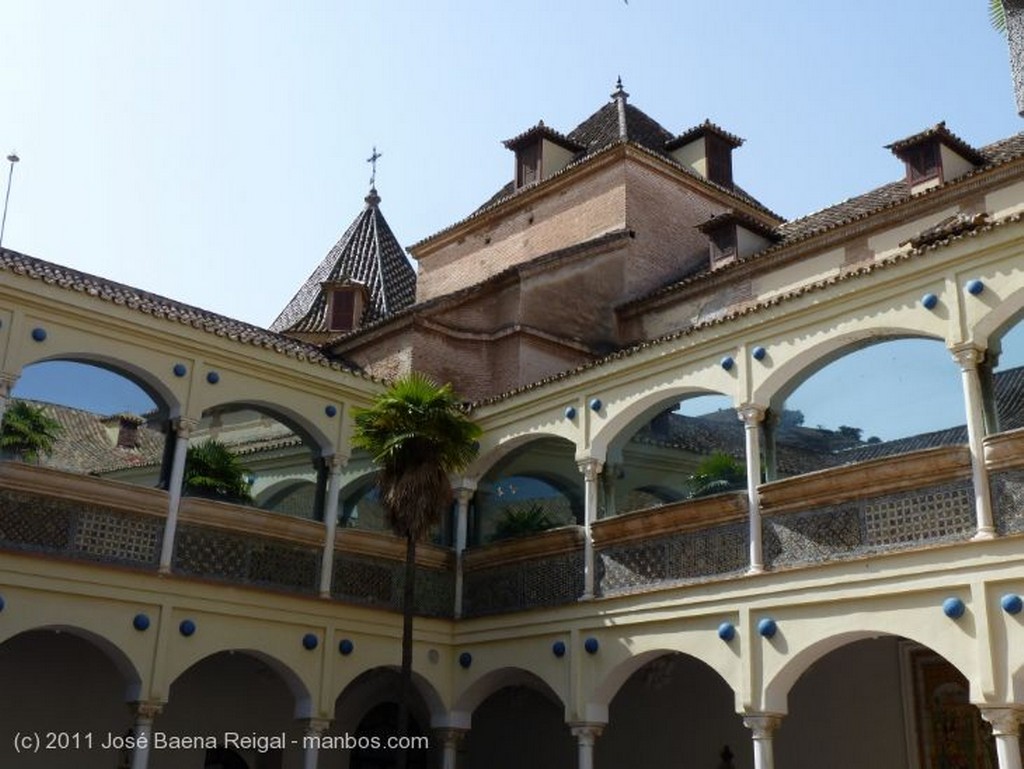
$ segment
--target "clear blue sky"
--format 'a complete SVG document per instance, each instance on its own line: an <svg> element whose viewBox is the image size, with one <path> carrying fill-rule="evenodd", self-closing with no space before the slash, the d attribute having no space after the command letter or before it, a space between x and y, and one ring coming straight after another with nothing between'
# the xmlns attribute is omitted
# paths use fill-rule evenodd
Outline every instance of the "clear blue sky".
<svg viewBox="0 0 1024 769"><path fill-rule="evenodd" d="M19 152L4 246L267 326L363 206L373 145L383 154L377 175L383 210L401 243L411 244L469 213L511 177L512 157L499 143L540 120L565 132L602 105L620 74L633 103L675 132L709 118L748 141L734 156L737 182L786 218L803 215L901 176L902 167L883 145L943 120L967 141L981 145L1022 129L1014 108L1005 42L988 24L986 1L929 0L845 3L771 2L696 3L682 0L471 2L228 1L5 0L0 6L0 150Z"/></svg>

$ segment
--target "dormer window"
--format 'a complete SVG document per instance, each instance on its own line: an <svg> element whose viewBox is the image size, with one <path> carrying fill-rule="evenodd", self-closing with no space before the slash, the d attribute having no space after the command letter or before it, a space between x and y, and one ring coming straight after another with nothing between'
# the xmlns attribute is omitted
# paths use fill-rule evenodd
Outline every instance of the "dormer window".
<svg viewBox="0 0 1024 769"><path fill-rule="evenodd" d="M322 284L327 300L327 309L326 316L328 331L338 333L352 331L358 327L363 314L365 305L366 289L361 284L349 281L341 282L326 282Z"/></svg>
<svg viewBox="0 0 1024 769"><path fill-rule="evenodd" d="M578 152L582 151L584 147L546 126L541 120L537 125L518 136L503 143L507 148L514 151L516 155L515 188L519 189L548 178L569 164Z"/></svg>
<svg viewBox="0 0 1024 769"><path fill-rule="evenodd" d="M939 176L941 168L939 147L937 143L931 142L908 149L904 156L909 181L913 185Z"/></svg>
<svg viewBox="0 0 1024 769"><path fill-rule="evenodd" d="M726 211L710 219L696 228L708 237L710 248L710 264L712 268L725 265L739 258L745 258L766 248L780 238L771 226L735 211Z"/></svg>
<svg viewBox="0 0 1024 769"><path fill-rule="evenodd" d="M733 188L732 151L743 144L743 140L707 120L703 123L665 143L665 150L680 164L687 166L706 179L727 188Z"/></svg>
<svg viewBox="0 0 1024 769"><path fill-rule="evenodd" d="M533 183L540 180L541 144L539 138L536 142L520 147L516 153L516 187L519 188Z"/></svg>
<svg viewBox="0 0 1024 769"><path fill-rule="evenodd" d="M907 181L913 193L921 192L931 187L952 181L968 173L986 162L985 158L971 146L949 131L942 122L932 128L887 146L905 164Z"/></svg>

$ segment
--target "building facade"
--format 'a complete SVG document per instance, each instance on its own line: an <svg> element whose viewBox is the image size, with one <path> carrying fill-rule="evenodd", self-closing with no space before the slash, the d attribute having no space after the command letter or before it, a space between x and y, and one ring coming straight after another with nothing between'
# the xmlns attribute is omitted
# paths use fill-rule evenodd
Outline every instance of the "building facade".
<svg viewBox="0 0 1024 769"><path fill-rule="evenodd" d="M467 218L409 248L420 268L415 276L383 217L377 192L268 331L9 250L0 253L0 380L7 409L26 371L62 361L103 369L135 384L153 406L141 414L79 415L67 406L44 406L63 421L59 450L41 464L0 460L0 753L4 767L358 768L391 765L373 738L387 739L397 690L403 544L388 534L374 497L372 464L351 449L351 409L367 405L391 376L414 369L455 384L484 432L477 461L454 484L453 513L418 556L414 730L430 740L409 765L455 767L907 767L1021 767L1019 725L1024 706L1024 376L1013 362L1024 309L1024 134L976 148L941 124L892 144L896 181L800 219L786 222L735 182L730 158L743 141L710 121L675 135L632 104L620 83L607 104L566 134L540 123L509 140L513 179ZM909 340L946 361L934 384L961 393L955 408L936 409L933 427L896 440L865 438L858 427L811 428L787 402L803 383L859 351ZM247 505L181 494L188 447L214 437L246 462L253 501ZM882 381L915 364L896 348L893 365L870 373ZM712 394L717 406L690 412L686 405Z"/></svg>

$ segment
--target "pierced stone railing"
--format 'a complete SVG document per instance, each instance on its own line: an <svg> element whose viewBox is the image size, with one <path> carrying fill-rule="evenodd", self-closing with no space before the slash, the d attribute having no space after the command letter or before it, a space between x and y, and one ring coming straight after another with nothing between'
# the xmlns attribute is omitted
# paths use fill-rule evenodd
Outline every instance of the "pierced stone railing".
<svg viewBox="0 0 1024 769"><path fill-rule="evenodd" d="M0 549L115 564L156 572L159 561L169 498L164 491L12 461L0 461ZM319 522L201 498L187 497L182 500L172 563L173 574L268 589L314 594L318 591L325 527ZM349 602L364 603L391 610L400 610L404 575L404 544L388 535L344 529L338 535L334 565L334 597ZM452 616L454 603L454 559L450 550L430 545L419 546L417 562L417 613L430 616Z"/></svg>
<svg viewBox="0 0 1024 769"><path fill-rule="evenodd" d="M991 436L985 440L985 455L989 473L995 526L998 534L1015 534L1024 533L1024 428Z"/></svg>
<svg viewBox="0 0 1024 769"><path fill-rule="evenodd" d="M14 461L0 461L0 548L5 549L155 569L158 563L163 534L167 497L165 492L122 483L75 475Z"/></svg>
<svg viewBox="0 0 1024 769"><path fill-rule="evenodd" d="M464 558L463 616L477 616L571 603L582 595L584 586L583 550L584 544L583 528L576 526L568 526L519 538L492 543L468 549Z"/></svg>
<svg viewBox="0 0 1024 769"><path fill-rule="evenodd" d="M748 566L748 535L746 493L727 493L603 519L592 524L597 567L597 583L603 596L664 587L742 573Z"/></svg>
<svg viewBox="0 0 1024 769"><path fill-rule="evenodd" d="M760 486L763 521L763 545L766 564L772 567L806 565L969 539L977 530L969 453L964 445L938 448L825 470Z"/></svg>

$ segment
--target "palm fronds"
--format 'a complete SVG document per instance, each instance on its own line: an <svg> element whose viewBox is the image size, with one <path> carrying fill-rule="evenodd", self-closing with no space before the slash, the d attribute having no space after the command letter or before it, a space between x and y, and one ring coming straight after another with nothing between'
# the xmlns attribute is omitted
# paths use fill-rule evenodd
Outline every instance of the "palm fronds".
<svg viewBox="0 0 1024 769"><path fill-rule="evenodd" d="M0 433L0 453L36 463L44 456L51 455L62 428L58 421L46 414L44 406L34 406L27 402L17 399L10 402L4 415Z"/></svg>

